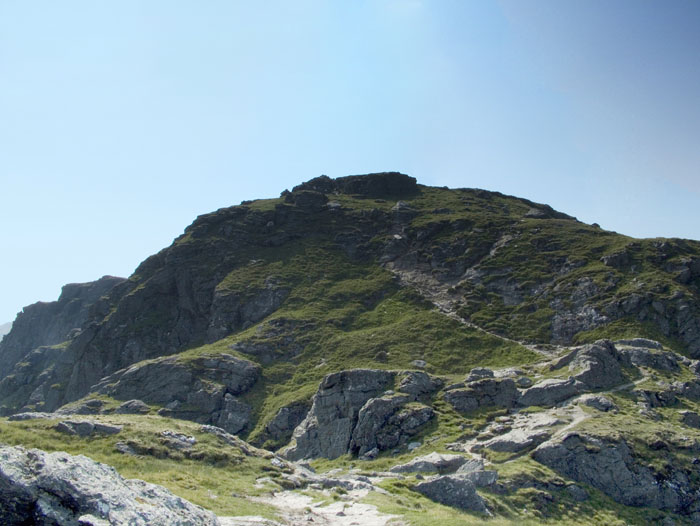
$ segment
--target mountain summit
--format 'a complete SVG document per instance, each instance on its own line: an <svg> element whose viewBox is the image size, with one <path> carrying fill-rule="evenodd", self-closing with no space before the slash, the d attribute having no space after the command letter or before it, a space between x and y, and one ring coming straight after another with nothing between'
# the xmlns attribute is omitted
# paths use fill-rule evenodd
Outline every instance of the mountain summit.
<svg viewBox="0 0 700 526"><path fill-rule="evenodd" d="M26 307L0 344L0 409L3 415L89 413L103 416L126 411L127 402L145 413L212 426L294 460L325 458L338 463L360 459L370 467L437 472L438 476L391 489L421 500L503 517L571 522L565 510L574 506L590 517L634 522L639 510L684 521L700 520L700 485L693 466L700 442L700 365L700 242L680 239L635 239L586 224L542 204L485 190L426 187L407 175L391 172L336 178L318 177L285 191L276 199L249 201L198 217L172 245L145 260L128 279L105 277L93 283L65 286L59 301ZM419 454L445 455L450 450L471 468L449 468L422 460L428 468L400 467ZM518 518L522 507L539 512Z"/></svg>

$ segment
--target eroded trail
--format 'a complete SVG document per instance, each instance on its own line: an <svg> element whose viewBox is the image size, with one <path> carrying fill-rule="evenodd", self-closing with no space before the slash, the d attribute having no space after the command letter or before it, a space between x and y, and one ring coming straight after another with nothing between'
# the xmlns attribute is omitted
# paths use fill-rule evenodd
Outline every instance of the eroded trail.
<svg viewBox="0 0 700 526"><path fill-rule="evenodd" d="M375 506L358 502L368 494L366 490L360 491L349 491L342 500L330 502L324 501L315 503L311 497L294 491L282 491L268 497L254 498L258 502L272 505L279 509L281 522L273 521L259 517L220 517L221 526L306 526L310 524L328 526L401 526L405 524L396 516L379 512Z"/></svg>

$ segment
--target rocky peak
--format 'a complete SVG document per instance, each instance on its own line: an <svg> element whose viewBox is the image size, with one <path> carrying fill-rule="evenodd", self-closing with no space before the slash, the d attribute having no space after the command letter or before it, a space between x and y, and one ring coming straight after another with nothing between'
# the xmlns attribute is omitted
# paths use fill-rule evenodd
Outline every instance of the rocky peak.
<svg viewBox="0 0 700 526"><path fill-rule="evenodd" d="M333 179L325 175L312 179L293 188L292 193L303 191L312 191L327 194L337 193L357 195L367 197L381 198L407 196L418 193L418 187L415 178L398 172L383 172L363 175L346 176Z"/></svg>

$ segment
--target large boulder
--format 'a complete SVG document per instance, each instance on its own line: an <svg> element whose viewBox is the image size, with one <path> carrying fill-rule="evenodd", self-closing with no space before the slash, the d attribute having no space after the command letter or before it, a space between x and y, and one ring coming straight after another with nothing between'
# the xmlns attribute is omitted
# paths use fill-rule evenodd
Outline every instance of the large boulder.
<svg viewBox="0 0 700 526"><path fill-rule="evenodd" d="M444 394L444 399L453 406L455 410L461 413L467 413L483 407L495 407L510 408L514 407L520 395L514 381L508 378L503 379L487 378L489 377L470 382L463 389L453 389Z"/></svg>
<svg viewBox="0 0 700 526"><path fill-rule="evenodd" d="M285 455L292 460L318 457L335 458L348 452L356 424L361 410L368 401L385 391L393 384L395 373L382 370L356 369L331 374L325 377L313 398L312 407L304 420L295 430L293 436L293 445L285 451Z"/></svg>
<svg viewBox="0 0 700 526"><path fill-rule="evenodd" d="M568 399L580 393L583 389L583 385L572 378L566 380L554 379L547 379L540 382L525 390L517 403L523 407L538 406L549 407Z"/></svg>
<svg viewBox="0 0 700 526"><path fill-rule="evenodd" d="M682 513L691 513L700 510L700 488L693 484L687 473L680 470L671 469L664 473L656 473L650 467L639 461L625 441L601 438L573 432L554 440L544 443L532 452L532 456L535 460L549 467L558 473L579 482L588 484L598 489L618 502L630 506L647 506Z"/></svg>
<svg viewBox="0 0 700 526"><path fill-rule="evenodd" d="M459 468L468 462L467 458L461 455L451 454L442 454L434 452L427 455L415 458L407 463L394 466L389 471L396 473L416 473L435 472L443 474L454 472Z"/></svg>
<svg viewBox="0 0 700 526"><path fill-rule="evenodd" d="M75 526L84 525L128 524L135 526L212 526L220 524L215 515L171 493L163 487L137 480L124 479L113 468L82 456L73 456L62 452L50 453L35 449L28 450L21 447L1 447L0 455L0 523L7 526L17 526L30 524Z"/></svg>
<svg viewBox="0 0 700 526"><path fill-rule="evenodd" d="M414 489L428 498L439 503L464 510L488 513L484 500L480 497L476 491L476 485L471 481L469 476L456 474L450 475L439 476L415 485Z"/></svg>
<svg viewBox="0 0 700 526"><path fill-rule="evenodd" d="M444 382L440 379L430 375L422 371L405 371L399 384L398 391L402 393L410 394L417 398L426 395L431 395L443 386Z"/></svg>

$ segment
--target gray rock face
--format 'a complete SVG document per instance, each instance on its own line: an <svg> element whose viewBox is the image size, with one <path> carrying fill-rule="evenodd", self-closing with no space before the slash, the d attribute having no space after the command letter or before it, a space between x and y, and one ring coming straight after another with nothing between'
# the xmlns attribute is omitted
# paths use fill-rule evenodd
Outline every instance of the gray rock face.
<svg viewBox="0 0 700 526"><path fill-rule="evenodd" d="M663 345L656 341L644 338L633 338L631 339L626 339L616 340L615 343L616 345L627 346L637 348L663 350Z"/></svg>
<svg viewBox="0 0 700 526"><path fill-rule="evenodd" d="M525 407L532 406L540 406L547 407L552 406L569 398L581 392L583 385L572 378L565 380L550 379L544 380L525 390L518 401L518 404Z"/></svg>
<svg viewBox="0 0 700 526"><path fill-rule="evenodd" d="M423 473L436 472L441 474L445 474L455 472L468 461L464 456L451 454L442 454L434 452L427 455L416 458L407 463L394 466L389 471L396 473Z"/></svg>
<svg viewBox="0 0 700 526"><path fill-rule="evenodd" d="M476 487L472 481L465 475L444 475L420 483L414 486L415 490L436 502L449 506L465 510L486 513L487 509L484 500L480 497L476 491Z"/></svg>
<svg viewBox="0 0 700 526"><path fill-rule="evenodd" d="M515 383L512 379L503 379L486 378L468 383L464 389L453 389L444 394L444 399L453 406L455 410L461 413L467 413L483 407L498 407L509 408L514 407L520 395Z"/></svg>
<svg viewBox="0 0 700 526"><path fill-rule="evenodd" d="M404 375L400 382L398 390L399 392L412 395L417 398L425 395L429 395L434 393L444 385L443 381L424 372L420 371L407 371L402 374Z"/></svg>
<svg viewBox="0 0 700 526"><path fill-rule="evenodd" d="M476 367L471 370L465 381L467 382L471 382L485 378L493 378L494 374L493 370L487 368L481 367Z"/></svg>
<svg viewBox="0 0 700 526"><path fill-rule="evenodd" d="M81 331L87 322L90 308L105 294L115 286L126 281L122 278L106 276L96 281L87 283L65 285L58 300L54 302L39 302L24 308L12 325L12 329L4 338L0 338L0 354L3 358L0 362L0 379L10 373L12 367L28 353L39 347L56 345L69 339L74 331Z"/></svg>
<svg viewBox="0 0 700 526"><path fill-rule="evenodd" d="M675 404L677 400L676 393L672 390L657 390L637 389L632 391L632 393L650 408L667 407Z"/></svg>
<svg viewBox="0 0 700 526"><path fill-rule="evenodd" d="M101 381L93 390L120 399L130 400L136 398L146 403L166 405L159 413L166 416L219 426L231 433L237 433L244 429L250 418L251 408L234 397L251 388L260 376L260 368L257 364L225 354L201 356L189 362L179 362L176 358L170 357L135 365L127 369L119 371Z"/></svg>
<svg viewBox="0 0 700 526"><path fill-rule="evenodd" d="M218 290L214 295L211 307L210 323L207 332L208 341L214 342L241 328L245 328L261 320L278 309L289 294L289 289L279 286L275 281L268 280L263 288L256 293L252 298L243 296L237 293L229 293Z"/></svg>
<svg viewBox="0 0 700 526"><path fill-rule="evenodd" d="M654 352L646 348L636 348L624 348L620 350L621 354L627 356L632 364L638 367L645 367L662 371L672 372L676 372L680 369L678 356L670 352Z"/></svg>
<svg viewBox="0 0 700 526"><path fill-rule="evenodd" d="M555 370L567 364L574 380L581 383L586 389L593 390L611 388L625 381L622 371L622 365L629 365L629 361L625 355L619 353L612 342L608 340L601 340L576 349L556 362L551 368Z"/></svg>
<svg viewBox="0 0 700 526"><path fill-rule="evenodd" d="M370 399L362 408L358 416L358 420L353 432L349 448L350 452L363 455L376 448L380 451L391 449L405 442L419 431L421 427L431 420L435 416L432 408L425 406L402 407L412 399L406 395L397 395Z"/></svg>
<svg viewBox="0 0 700 526"><path fill-rule="evenodd" d="M19 447L1 447L0 455L0 523L9 526L36 524L76 526L80 524L127 524L139 526L214 526L219 524L215 515L174 495L164 488L138 480L123 479L113 468L93 461L83 456L72 456L65 453L48 453L35 449L29 450Z"/></svg>
<svg viewBox="0 0 700 526"><path fill-rule="evenodd" d="M266 435L275 441L288 440L296 427L304 420L311 406L310 402L300 401L281 408L272 420L266 425Z"/></svg>
<svg viewBox="0 0 700 526"><path fill-rule="evenodd" d="M627 444L623 441L616 442L576 433L569 433L563 438L542 444L531 454L534 459L559 473L576 481L588 484L602 491L619 503L631 506L646 506L683 513L695 511L700 495L698 488L692 486L687 475L678 469L667 474L654 473L649 467L637 461Z"/></svg>
<svg viewBox="0 0 700 526"><path fill-rule="evenodd" d="M295 444L285 452L287 458L294 460L317 457L335 458L348 452L360 411L367 402L386 390L393 381L396 373L380 370L357 369L331 374L325 377L313 399L312 406L307 416L294 432L293 437Z"/></svg>

